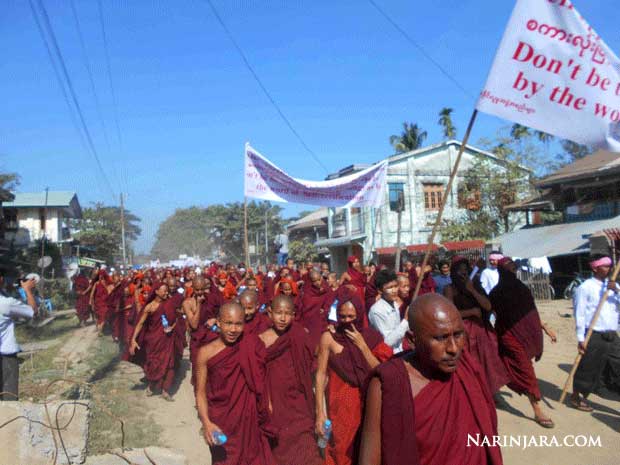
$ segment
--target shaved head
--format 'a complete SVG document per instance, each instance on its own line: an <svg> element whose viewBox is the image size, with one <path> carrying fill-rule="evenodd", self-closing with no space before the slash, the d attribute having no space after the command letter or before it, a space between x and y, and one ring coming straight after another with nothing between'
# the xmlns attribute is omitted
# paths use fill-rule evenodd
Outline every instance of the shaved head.
<svg viewBox="0 0 620 465"><path fill-rule="evenodd" d="M460 313L451 301L438 294L426 294L412 301L408 313L408 321L410 329L413 333L413 340L416 350L416 355L420 363L435 372L450 374L456 371L458 362L464 346L466 336L462 319Z"/></svg>
<svg viewBox="0 0 620 465"><path fill-rule="evenodd" d="M278 294L280 295L275 296L273 300L272 299L271 307L275 309L276 308L281 307L279 306L284 305L289 308L294 310L294 304L293 299L289 296L282 294Z"/></svg>
<svg viewBox="0 0 620 465"><path fill-rule="evenodd" d="M252 302L255 306L258 300L258 294L255 290L245 289L247 290L243 291L239 297L239 302L243 305L244 302L248 302L248 303Z"/></svg>
<svg viewBox="0 0 620 465"><path fill-rule="evenodd" d="M218 314L218 318L222 319L226 316L239 314L238 315L244 316L244 310L238 302L227 302L222 305L219 309Z"/></svg>

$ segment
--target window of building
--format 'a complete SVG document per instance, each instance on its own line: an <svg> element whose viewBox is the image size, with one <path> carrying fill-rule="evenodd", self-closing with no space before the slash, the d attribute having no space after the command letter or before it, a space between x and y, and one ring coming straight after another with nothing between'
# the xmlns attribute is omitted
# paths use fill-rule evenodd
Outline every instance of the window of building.
<svg viewBox="0 0 620 465"><path fill-rule="evenodd" d="M480 210L481 206L481 195L480 190L472 186L465 183L461 183L458 188L458 208L465 209L475 211Z"/></svg>
<svg viewBox="0 0 620 465"><path fill-rule="evenodd" d="M443 194L445 189L443 184L435 183L429 183L427 184L423 184L425 210L432 211L438 211L441 207L441 203Z"/></svg>
<svg viewBox="0 0 620 465"><path fill-rule="evenodd" d="M402 210L406 209L405 208L404 195L404 183L389 183L389 195L390 211L399 211L399 202L402 202Z"/></svg>
<svg viewBox="0 0 620 465"><path fill-rule="evenodd" d="M4 209L4 220L5 228L10 229L17 229L18 227L17 216L17 210L15 209Z"/></svg>

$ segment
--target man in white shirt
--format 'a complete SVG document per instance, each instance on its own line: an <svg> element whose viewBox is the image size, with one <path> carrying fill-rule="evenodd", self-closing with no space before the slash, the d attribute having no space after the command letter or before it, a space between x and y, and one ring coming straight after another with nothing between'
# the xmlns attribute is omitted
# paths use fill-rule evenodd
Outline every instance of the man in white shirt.
<svg viewBox="0 0 620 465"><path fill-rule="evenodd" d="M289 241L288 236L284 233L280 233L275 238L275 243L278 248L277 258L279 266L284 266L288 257L288 253L289 251L288 247L289 245Z"/></svg>
<svg viewBox="0 0 620 465"><path fill-rule="evenodd" d="M481 272L480 278L480 282L487 295L488 296L493 288L498 285L499 279L499 273L497 269L498 262L503 258L503 255L497 251L493 251L489 256L489 266Z"/></svg>
<svg viewBox="0 0 620 465"><path fill-rule="evenodd" d="M21 282L21 287L25 291L28 305L16 299L0 293L0 356L1 360L0 369L0 392L5 393L0 395L0 400L18 400L18 389L19 367L17 355L21 350L16 340L14 332L14 320L18 318L33 318L37 313L37 307L33 291L36 284L34 278ZM4 271L0 269L0 289L4 284Z"/></svg>
<svg viewBox="0 0 620 465"><path fill-rule="evenodd" d="M617 283L608 280L612 264L611 258L604 256L596 256L589 262L593 272L593 277L581 284L576 292L574 300L574 312L578 345L578 351L583 355L573 379L573 393L570 400L571 405L578 410L590 412L594 409L585 400L589 394L597 389L608 362L608 354L613 350L618 350L619 339L617 335L618 325L618 312L620 304L620 288ZM606 290L609 290L608 297L604 303L598 318L593 327L592 335L586 348L584 345L585 337L597 308Z"/></svg>
<svg viewBox="0 0 620 465"><path fill-rule="evenodd" d="M398 295L398 283L396 274L392 271L386 270L382 270L376 274L375 285L380 294L381 298L372 306L369 312L369 321L371 326L382 334L384 338L384 342L393 349L394 355L403 351L402 342L405 335L409 328L407 319L401 319L398 306L395 302Z"/></svg>

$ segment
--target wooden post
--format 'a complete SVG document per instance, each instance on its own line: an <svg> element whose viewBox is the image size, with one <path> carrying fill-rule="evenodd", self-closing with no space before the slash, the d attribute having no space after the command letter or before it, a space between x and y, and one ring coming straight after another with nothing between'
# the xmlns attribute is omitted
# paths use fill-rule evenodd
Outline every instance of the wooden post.
<svg viewBox="0 0 620 465"><path fill-rule="evenodd" d="M604 293L598 305L597 309L588 326L589 326L584 342L584 347L586 350L595 325L598 319L603 306L607 299L610 291L607 289ZM565 384L559 400L560 404L564 402L570 383L576 371L583 356L580 352L576 357L573 365ZM617 262L611 277L609 281L616 281L617 277L620 272L620 262Z"/></svg>
<svg viewBox="0 0 620 465"><path fill-rule="evenodd" d="M246 267L250 266L249 256L248 235L248 228L247 205L247 197L245 197L244 200L244 247Z"/></svg>
<svg viewBox="0 0 620 465"><path fill-rule="evenodd" d="M427 265L434 241L442 219L444 209L451 191L453 182L456 176L461 159L466 146L478 112L474 110L470 119L467 129L452 170L446 189L444 193L439 211L431 234L429 238L423 261L421 266L421 270L415 290L413 294L412 300L416 298L419 292L422 282L424 271Z"/></svg>

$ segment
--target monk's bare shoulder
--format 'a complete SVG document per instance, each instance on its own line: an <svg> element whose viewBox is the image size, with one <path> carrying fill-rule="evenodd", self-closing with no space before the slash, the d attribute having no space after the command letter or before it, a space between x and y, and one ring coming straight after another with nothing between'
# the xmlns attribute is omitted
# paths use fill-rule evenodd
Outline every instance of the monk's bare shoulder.
<svg viewBox="0 0 620 465"><path fill-rule="evenodd" d="M334 339L330 331L329 330L322 333L319 345L320 349L331 351L333 352L335 350L335 346L338 345Z"/></svg>
<svg viewBox="0 0 620 465"><path fill-rule="evenodd" d="M201 347L199 351L199 355L202 359L205 362L216 355L223 350L226 346L222 340L219 338Z"/></svg>
<svg viewBox="0 0 620 465"><path fill-rule="evenodd" d="M408 361L404 361L407 372L409 379L412 393L412 397L415 399L417 395L421 392L424 387L431 382L426 378L410 363Z"/></svg>

